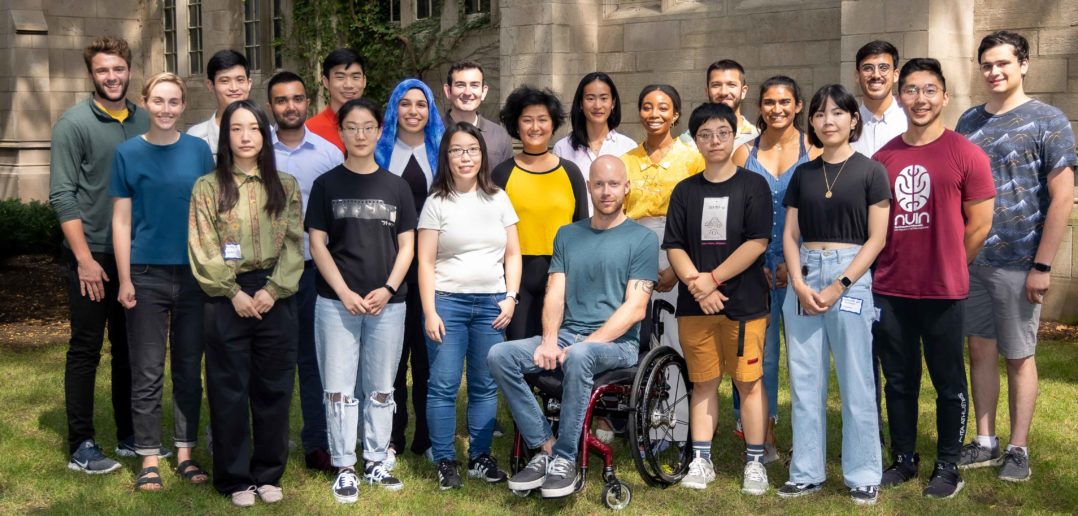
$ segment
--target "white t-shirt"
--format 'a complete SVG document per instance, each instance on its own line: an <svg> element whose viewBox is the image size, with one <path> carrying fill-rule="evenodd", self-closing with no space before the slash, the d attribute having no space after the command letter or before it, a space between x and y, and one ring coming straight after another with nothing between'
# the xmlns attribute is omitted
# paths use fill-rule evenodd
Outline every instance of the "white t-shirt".
<svg viewBox="0 0 1078 516"><path fill-rule="evenodd" d="M435 264L435 291L476 294L505 292L504 257L507 240L506 228L516 224L519 220L507 195L501 189L492 196L481 195L477 192L458 194L446 198L433 196L427 199L418 221L418 229L439 230L438 246Z"/></svg>

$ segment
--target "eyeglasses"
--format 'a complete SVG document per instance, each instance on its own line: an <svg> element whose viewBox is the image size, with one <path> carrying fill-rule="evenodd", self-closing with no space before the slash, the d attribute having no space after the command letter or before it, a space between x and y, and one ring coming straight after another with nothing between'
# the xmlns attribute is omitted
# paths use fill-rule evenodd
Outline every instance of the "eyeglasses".
<svg viewBox="0 0 1078 516"><path fill-rule="evenodd" d="M474 158L480 156L481 152L481 147L474 147L464 148L456 147L448 150L447 153L450 157L459 159L466 154L470 157Z"/></svg>
<svg viewBox="0 0 1078 516"><path fill-rule="evenodd" d="M730 130L720 130L716 132L706 131L697 132L696 139L701 141L708 142L712 141L717 137L718 141L724 143L729 142L732 138L734 133Z"/></svg>
<svg viewBox="0 0 1078 516"><path fill-rule="evenodd" d="M881 76L891 72L893 69L892 65L886 64L873 65L871 64L865 64L860 67L860 72L864 75L869 76L876 72L878 72Z"/></svg>
<svg viewBox="0 0 1078 516"><path fill-rule="evenodd" d="M904 86L900 91L901 95L912 98L916 97L920 94L923 94L925 98L930 99L935 98L943 89L933 85L927 85L923 87L919 87L912 85Z"/></svg>
<svg viewBox="0 0 1078 516"><path fill-rule="evenodd" d="M347 125L342 128L343 132L349 136L354 137L360 133L367 137L373 136L379 127L376 125L359 126Z"/></svg>

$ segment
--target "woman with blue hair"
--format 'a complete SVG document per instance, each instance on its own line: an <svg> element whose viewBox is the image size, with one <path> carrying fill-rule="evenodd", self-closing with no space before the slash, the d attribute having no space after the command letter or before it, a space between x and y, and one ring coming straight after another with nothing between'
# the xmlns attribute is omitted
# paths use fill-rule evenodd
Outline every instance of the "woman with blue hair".
<svg viewBox="0 0 1078 516"><path fill-rule="evenodd" d="M417 214L421 212L437 170L438 151L445 129L435 104L434 96L428 86L420 80L410 78L402 81L393 90L386 108L384 129L375 149L375 160L383 168L401 177L408 183L413 195ZM396 454L405 450L405 430L408 425L408 411L404 408L408 400L406 377L410 357L412 366L412 405L415 413L416 423L411 449L416 454L428 454L431 446L426 417L427 386L429 375L428 357L421 319L422 310L417 279L417 265L414 260L406 277L407 288L404 344L394 386L394 399L403 407L395 412L388 459L385 464L391 470L396 462Z"/></svg>

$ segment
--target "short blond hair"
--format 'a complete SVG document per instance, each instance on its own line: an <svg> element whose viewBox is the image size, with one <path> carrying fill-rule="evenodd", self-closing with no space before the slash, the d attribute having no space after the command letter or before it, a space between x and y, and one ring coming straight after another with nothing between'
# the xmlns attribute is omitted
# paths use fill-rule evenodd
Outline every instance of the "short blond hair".
<svg viewBox="0 0 1078 516"><path fill-rule="evenodd" d="M168 82L176 84L180 88L181 94L181 100L186 104L186 87L182 79L175 74L168 72L161 72L149 78L144 85L141 94L144 101L147 100L149 95L153 88L159 84Z"/></svg>

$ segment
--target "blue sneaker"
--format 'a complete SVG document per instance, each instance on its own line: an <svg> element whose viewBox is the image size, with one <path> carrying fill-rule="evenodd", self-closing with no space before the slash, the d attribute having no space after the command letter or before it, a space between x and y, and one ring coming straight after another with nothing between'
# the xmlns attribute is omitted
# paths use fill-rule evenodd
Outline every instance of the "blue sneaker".
<svg viewBox="0 0 1078 516"><path fill-rule="evenodd" d="M68 469L75 471L80 471L89 474L105 474L121 468L120 463L103 455L100 448L92 439L88 439L80 444L78 448L72 456L68 465Z"/></svg>
<svg viewBox="0 0 1078 516"><path fill-rule="evenodd" d="M116 454L121 457L131 458L138 457L134 443L134 438L133 436L119 442L115 450ZM169 458L173 455L171 451L163 447L159 448L158 456L161 458Z"/></svg>

